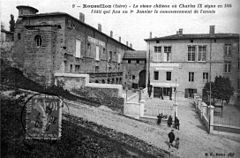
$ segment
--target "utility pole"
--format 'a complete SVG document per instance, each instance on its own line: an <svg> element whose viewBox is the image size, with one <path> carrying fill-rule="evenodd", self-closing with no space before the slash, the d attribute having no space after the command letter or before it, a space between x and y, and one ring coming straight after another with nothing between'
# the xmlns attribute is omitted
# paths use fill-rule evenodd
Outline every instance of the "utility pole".
<svg viewBox="0 0 240 158"><path fill-rule="evenodd" d="M210 94L209 95L210 99L208 108L209 116L209 131L208 131L210 134L210 125L211 127L210 122L211 122L210 119L211 121L210 110L211 103L212 91L211 93L212 89L211 78L211 73L212 69L211 71L212 67L211 63L212 57L212 39L210 36L210 72L209 76L210 82L210 88L209 88L210 90Z"/></svg>

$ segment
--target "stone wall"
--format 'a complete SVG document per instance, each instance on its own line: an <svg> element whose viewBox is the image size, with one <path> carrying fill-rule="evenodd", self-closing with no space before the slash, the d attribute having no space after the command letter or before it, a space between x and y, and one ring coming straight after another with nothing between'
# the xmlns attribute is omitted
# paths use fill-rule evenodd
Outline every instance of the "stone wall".
<svg viewBox="0 0 240 158"><path fill-rule="evenodd" d="M97 101L113 110L123 113L124 103L124 99L122 96L122 85L111 84L107 84L89 83L89 75L87 74L80 74L60 73L55 73L55 84L59 84L63 86L64 88L69 90L82 97L88 98L90 100Z"/></svg>

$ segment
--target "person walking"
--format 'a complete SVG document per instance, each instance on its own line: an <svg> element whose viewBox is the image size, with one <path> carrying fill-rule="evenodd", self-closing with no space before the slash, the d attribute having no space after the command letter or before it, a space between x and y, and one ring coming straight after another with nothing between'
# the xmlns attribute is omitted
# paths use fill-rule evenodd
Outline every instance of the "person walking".
<svg viewBox="0 0 240 158"><path fill-rule="evenodd" d="M172 131L168 133L169 143L169 149L172 145L173 147L173 142L175 139L175 137L174 130L170 130Z"/></svg>
<svg viewBox="0 0 240 158"><path fill-rule="evenodd" d="M170 126L171 128L172 122L172 118L171 114L168 118L167 123L169 128Z"/></svg>
<svg viewBox="0 0 240 158"><path fill-rule="evenodd" d="M174 122L174 124L175 128L179 130L179 127L180 125L178 117L176 115Z"/></svg>
<svg viewBox="0 0 240 158"><path fill-rule="evenodd" d="M179 149L180 139L177 137L173 144L173 148L174 147L177 149Z"/></svg>
<svg viewBox="0 0 240 158"><path fill-rule="evenodd" d="M163 117L163 114L162 113L158 115L157 118L157 124L160 125Z"/></svg>

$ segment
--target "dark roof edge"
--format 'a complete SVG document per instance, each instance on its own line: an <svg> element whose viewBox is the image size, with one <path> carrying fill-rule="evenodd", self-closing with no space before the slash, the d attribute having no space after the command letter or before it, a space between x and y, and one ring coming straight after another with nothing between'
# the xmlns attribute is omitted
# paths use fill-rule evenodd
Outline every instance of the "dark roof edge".
<svg viewBox="0 0 240 158"><path fill-rule="evenodd" d="M37 27L54 27L61 28L61 25L53 25L48 24L44 25L25 25L26 28Z"/></svg>
<svg viewBox="0 0 240 158"><path fill-rule="evenodd" d="M36 11L37 13L39 10L33 7L24 5L19 5L15 8L19 9L22 8L29 8Z"/></svg>
<svg viewBox="0 0 240 158"><path fill-rule="evenodd" d="M105 36L106 36L106 37L111 39L119 44L120 44L125 47L126 47L130 50L134 50L134 49L124 44L113 38L102 32L98 30L92 26L80 21L80 20L72 16L67 13L61 12L56 12L52 13L43 13L39 14L27 15L22 16L22 18L26 17L30 17L45 16L67 16L84 25L91 28L92 29Z"/></svg>
<svg viewBox="0 0 240 158"><path fill-rule="evenodd" d="M156 38L152 38L144 39L144 41L152 41L161 40L159 41L164 40L179 40L194 39L216 39L231 38L235 38L239 39L239 34L235 33L226 33L224 36L222 33L218 33L216 34L212 36L211 37L210 33L209 36L196 37L196 35L208 35L208 34L182 34L185 35L195 35L195 37L193 36L194 37L179 36L177 37L173 35L161 37ZM222 35L220 36L215 36L217 35ZM175 37L170 37L173 36Z"/></svg>

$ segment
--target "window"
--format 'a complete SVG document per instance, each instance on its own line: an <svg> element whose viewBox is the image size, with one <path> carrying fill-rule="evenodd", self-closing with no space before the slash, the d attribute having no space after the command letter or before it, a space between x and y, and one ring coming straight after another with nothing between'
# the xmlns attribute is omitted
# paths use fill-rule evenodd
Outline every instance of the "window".
<svg viewBox="0 0 240 158"><path fill-rule="evenodd" d="M131 63L131 60L128 60L128 63Z"/></svg>
<svg viewBox="0 0 240 158"><path fill-rule="evenodd" d="M164 57L163 61L170 61L171 60L170 57L171 51L171 47L169 46L165 46L164 49Z"/></svg>
<svg viewBox="0 0 240 158"><path fill-rule="evenodd" d="M112 60L112 51L110 51L109 54L109 62L113 61Z"/></svg>
<svg viewBox="0 0 240 158"><path fill-rule="evenodd" d="M81 56L81 41L77 39L76 42L76 51L75 49L76 53L75 51L75 57L80 58Z"/></svg>
<svg viewBox="0 0 240 158"><path fill-rule="evenodd" d="M158 80L159 78L159 72L158 71L154 71L154 80Z"/></svg>
<svg viewBox="0 0 240 158"><path fill-rule="evenodd" d="M106 50L107 49L103 48L103 54L105 54Z"/></svg>
<svg viewBox="0 0 240 158"><path fill-rule="evenodd" d="M21 33L18 33L17 36L18 40L21 40Z"/></svg>
<svg viewBox="0 0 240 158"><path fill-rule="evenodd" d="M240 88L240 79L238 79L238 81L237 86L239 90Z"/></svg>
<svg viewBox="0 0 240 158"><path fill-rule="evenodd" d="M161 53L161 46L155 46L154 48L154 52L157 53Z"/></svg>
<svg viewBox="0 0 240 158"><path fill-rule="evenodd" d="M159 40L157 40L156 43L159 43Z"/></svg>
<svg viewBox="0 0 240 158"><path fill-rule="evenodd" d="M75 72L79 72L80 70L80 65L75 65Z"/></svg>
<svg viewBox="0 0 240 158"><path fill-rule="evenodd" d="M203 80L204 82L208 82L208 73L207 72L203 72Z"/></svg>
<svg viewBox="0 0 240 158"><path fill-rule="evenodd" d="M99 72L99 66L95 66L95 72Z"/></svg>
<svg viewBox="0 0 240 158"><path fill-rule="evenodd" d="M64 61L64 72L67 72L68 70L67 63L68 62Z"/></svg>
<svg viewBox="0 0 240 158"><path fill-rule="evenodd" d="M99 61L100 55L100 53L99 46L96 46L96 56L95 60Z"/></svg>
<svg viewBox="0 0 240 158"><path fill-rule="evenodd" d="M194 72L189 72L189 82L194 82Z"/></svg>
<svg viewBox="0 0 240 158"><path fill-rule="evenodd" d="M42 44L42 40L40 35L36 35L34 39L37 47L40 47Z"/></svg>
<svg viewBox="0 0 240 158"><path fill-rule="evenodd" d="M139 64L139 60L136 60L136 63Z"/></svg>
<svg viewBox="0 0 240 158"><path fill-rule="evenodd" d="M121 55L122 54L118 53L118 63L121 63Z"/></svg>
<svg viewBox="0 0 240 158"><path fill-rule="evenodd" d="M224 54L226 57L231 56L231 44L225 44L224 53Z"/></svg>
<svg viewBox="0 0 240 158"><path fill-rule="evenodd" d="M194 46L188 46L188 61L195 61L195 59L196 47Z"/></svg>
<svg viewBox="0 0 240 158"><path fill-rule="evenodd" d="M132 79L134 80L135 79L135 75L132 75Z"/></svg>
<svg viewBox="0 0 240 158"><path fill-rule="evenodd" d="M89 51L91 48L91 44L89 43L87 44Z"/></svg>
<svg viewBox="0 0 240 158"><path fill-rule="evenodd" d="M73 70L73 66L74 65L70 64L70 72L74 71Z"/></svg>
<svg viewBox="0 0 240 158"><path fill-rule="evenodd" d="M198 59L198 61L206 61L206 46L199 46Z"/></svg>
<svg viewBox="0 0 240 158"><path fill-rule="evenodd" d="M224 64L224 72L231 72L231 62L227 61L225 61Z"/></svg>
<svg viewBox="0 0 240 158"><path fill-rule="evenodd" d="M167 81L171 81L171 72L166 72L166 79Z"/></svg>

